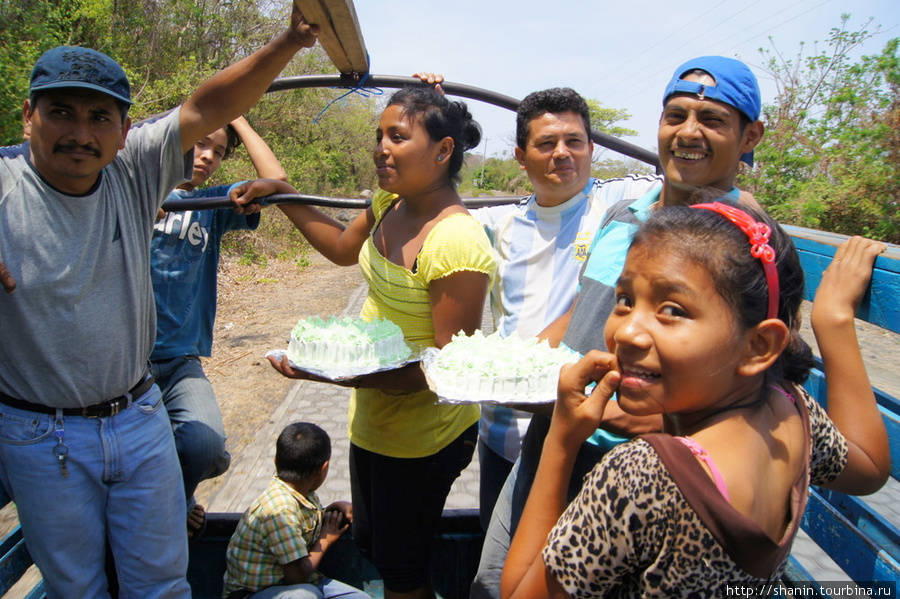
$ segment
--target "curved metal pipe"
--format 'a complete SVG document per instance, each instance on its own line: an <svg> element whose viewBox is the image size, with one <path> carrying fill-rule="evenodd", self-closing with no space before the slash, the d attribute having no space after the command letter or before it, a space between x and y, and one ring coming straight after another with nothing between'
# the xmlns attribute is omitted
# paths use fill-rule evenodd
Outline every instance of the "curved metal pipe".
<svg viewBox="0 0 900 599"><path fill-rule="evenodd" d="M400 88L411 85L428 85L417 78L382 75L371 75L364 77L347 74L334 74L330 75L304 75L276 79L266 93L295 89L328 87L343 88L361 87L366 88L384 87L389 88ZM520 100L485 89L446 81L440 84L447 94L477 100L513 111L517 110ZM604 147L658 168L659 162L657 154L598 130L591 130L591 137L594 142Z"/></svg>
<svg viewBox="0 0 900 599"><path fill-rule="evenodd" d="M350 198L337 198L300 194L275 194L262 198L253 201L265 205L288 204L298 204L349 209L365 209L370 205L370 201L366 199ZM220 208L231 208L235 206L227 196L215 196L200 198L181 198L165 200L162 210L175 212L189 210L198 210ZM469 208L515 204L527 199L527 196L487 196L485 197L463 198L463 203Z"/></svg>

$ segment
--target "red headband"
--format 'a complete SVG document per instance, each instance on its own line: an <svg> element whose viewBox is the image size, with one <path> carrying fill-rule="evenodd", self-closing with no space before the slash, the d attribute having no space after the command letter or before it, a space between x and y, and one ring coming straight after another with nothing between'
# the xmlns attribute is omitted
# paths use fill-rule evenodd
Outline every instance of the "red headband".
<svg viewBox="0 0 900 599"><path fill-rule="evenodd" d="M718 202L695 204L691 207L718 212L740 228L749 238L751 245L751 255L761 260L764 269L768 290L768 304L767 319L777 318L778 310L780 289L777 269L775 264L776 252L769 244L771 230L769 226L764 223L755 221L749 214L736 207Z"/></svg>

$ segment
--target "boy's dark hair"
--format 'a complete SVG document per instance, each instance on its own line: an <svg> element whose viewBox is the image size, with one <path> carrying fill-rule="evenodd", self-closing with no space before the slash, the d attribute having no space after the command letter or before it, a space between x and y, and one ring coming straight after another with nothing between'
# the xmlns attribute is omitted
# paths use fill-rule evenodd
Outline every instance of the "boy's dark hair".
<svg viewBox="0 0 900 599"><path fill-rule="evenodd" d="M277 438L275 462L278 477L287 482L294 483L303 481L316 472L331 456L331 442L327 433L321 428L313 423L299 422L286 426Z"/></svg>
<svg viewBox="0 0 900 599"><path fill-rule="evenodd" d="M234 126L228 123L225 128L227 139L223 160L227 159L237 147L241 145L242 141Z"/></svg>
<svg viewBox="0 0 900 599"><path fill-rule="evenodd" d="M464 159L465 152L479 145L482 133L480 125L474 120L465 103L460 101L451 101L432 87L405 87L392 95L387 106L400 106L404 115L421 118L423 126L433 141L437 142L446 137L451 137L454 142L454 148L449 158L449 175L454 185L460 182L460 172Z"/></svg>
<svg viewBox="0 0 900 599"><path fill-rule="evenodd" d="M733 310L737 324L745 329L755 326L767 318L768 287L761 259L752 256L750 242L747 234L721 214L712 211L684 206L675 206L656 211L638 230L633 239L631 247L650 243L663 245L656 251L679 254L708 269L717 291ZM810 348L800 336L800 310L804 289L804 274L793 242L788 234L769 216L753 209L719 199L720 202L735 205L757 221L765 223L771 230L769 244L775 251L775 260L780 286L778 316L787 326L790 332L788 345L767 373L767 379L776 381L786 379L799 384L805 381L814 362Z"/></svg>
<svg viewBox="0 0 900 599"><path fill-rule="evenodd" d="M516 141L518 148L525 150L530 132L529 127L531 121L545 114L558 114L568 112L574 112L582 117L587 135L590 137L591 128L589 107L583 97L572 89L567 88L554 88L534 92L525 97L517 109L516 124Z"/></svg>

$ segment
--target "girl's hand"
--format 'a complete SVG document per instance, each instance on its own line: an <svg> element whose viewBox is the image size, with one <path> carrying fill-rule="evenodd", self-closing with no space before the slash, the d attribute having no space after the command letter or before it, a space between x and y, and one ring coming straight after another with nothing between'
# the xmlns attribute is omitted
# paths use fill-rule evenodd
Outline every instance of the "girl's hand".
<svg viewBox="0 0 900 599"><path fill-rule="evenodd" d="M304 371L291 368L287 355L283 355L280 361L273 356L269 355L268 358L272 367L285 377L294 379L309 380L313 377L310 374Z"/></svg>
<svg viewBox="0 0 900 599"><path fill-rule="evenodd" d="M621 379L621 375L616 369L615 355L593 350L575 364L564 365L561 371L558 386L558 399L555 405L551 428L556 427L557 432L568 445L578 446L584 441L598 428L609 400L615 392ZM594 380L598 383L589 396L585 394L585 388Z"/></svg>
<svg viewBox="0 0 900 599"><path fill-rule="evenodd" d="M275 179L256 179L244 183L232 189L229 195L229 197L236 207L235 210L239 213L250 213L257 212L262 209L262 205L257 204L255 207L247 206L252 200L280 193L296 194L298 192L294 188L285 182Z"/></svg>
<svg viewBox="0 0 900 599"><path fill-rule="evenodd" d="M890 475L890 446L884 422L869 380L857 337L854 319L856 311L871 281L873 265L878 255L885 251L886 244L854 236L839 247L831 263L824 273L813 303L811 322L824 365L824 372L827 382L826 399L828 415L847 442L848 449L847 462L839 476L825 486L830 489L856 495L872 493L880 489Z"/></svg>
<svg viewBox="0 0 900 599"><path fill-rule="evenodd" d="M871 280L873 266L877 256L886 250L887 246L883 243L857 236L849 239L839 246L831 263L824 273L816 294L811 313L811 322L814 328L825 327L852 321Z"/></svg>
<svg viewBox="0 0 900 599"><path fill-rule="evenodd" d="M249 200L248 203L238 204L234 207L234 211L238 214L247 215L247 216L258 213L264 208L264 205L259 203L249 203Z"/></svg>
<svg viewBox="0 0 900 599"><path fill-rule="evenodd" d="M288 378L333 384L345 387L352 387L359 388L365 379L366 375L358 376L354 378L347 379L343 379L339 381L332 380L306 371L294 368L291 366L286 354L279 360L273 355L268 356L267 358L274 369L284 376Z"/></svg>

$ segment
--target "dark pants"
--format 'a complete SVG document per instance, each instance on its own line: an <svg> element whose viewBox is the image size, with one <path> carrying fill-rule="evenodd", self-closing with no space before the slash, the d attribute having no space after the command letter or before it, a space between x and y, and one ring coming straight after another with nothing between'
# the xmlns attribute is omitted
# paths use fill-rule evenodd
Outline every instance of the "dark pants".
<svg viewBox="0 0 900 599"><path fill-rule="evenodd" d="M382 577L385 587L396 592L409 592L430 584L430 546L447 497L454 481L470 462L474 452L477 436L477 425L473 425L447 446L435 454L422 458L393 458L374 453L351 444L350 455L351 488L353 507L353 534L360 551L373 562Z"/></svg>

